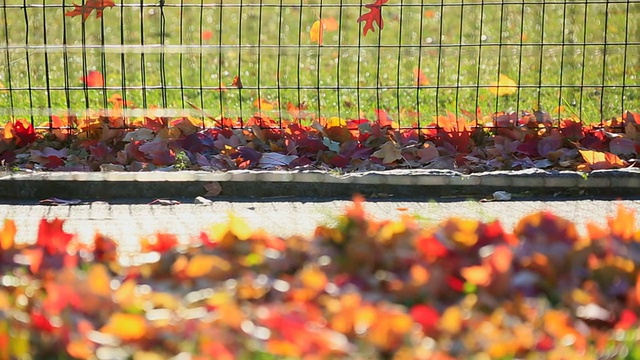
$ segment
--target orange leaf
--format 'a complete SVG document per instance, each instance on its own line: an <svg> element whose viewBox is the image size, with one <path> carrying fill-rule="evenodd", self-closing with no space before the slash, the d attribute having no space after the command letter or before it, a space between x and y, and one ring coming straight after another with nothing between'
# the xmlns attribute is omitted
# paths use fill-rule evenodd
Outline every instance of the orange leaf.
<svg viewBox="0 0 640 360"><path fill-rule="evenodd" d="M323 21L324 29L327 31L335 31L339 29L339 25L338 21L334 18L332 17L327 18L321 19L322 23Z"/></svg>
<svg viewBox="0 0 640 360"><path fill-rule="evenodd" d="M214 255L198 254L191 259L186 267L185 271L185 275L190 278L196 278L204 276L208 274L214 267L220 258Z"/></svg>
<svg viewBox="0 0 640 360"><path fill-rule="evenodd" d="M213 32L210 30L205 30L201 32L201 38L203 41L207 41L211 39L213 36Z"/></svg>
<svg viewBox="0 0 640 360"><path fill-rule="evenodd" d="M65 13L65 17L66 16L72 17L81 15L83 18L83 22L90 16L92 11L96 10L96 18L101 18L103 14L103 10L108 7L112 7L116 4L111 0L87 0L84 5L80 6L73 3L74 9Z"/></svg>
<svg viewBox="0 0 640 360"><path fill-rule="evenodd" d="M200 346L202 353L208 355L213 359L226 360L231 360L235 359L233 352L224 344L220 342L215 340L211 341L208 339L202 341ZM192 357L189 358L193 359Z"/></svg>
<svg viewBox="0 0 640 360"><path fill-rule="evenodd" d="M66 347L66 352L72 357L76 359L90 359L94 354L94 349L90 345L88 341L79 340L75 340L68 343Z"/></svg>
<svg viewBox="0 0 640 360"><path fill-rule="evenodd" d="M426 86L430 84L429 80L419 68L415 68L413 71L415 84L419 86Z"/></svg>
<svg viewBox="0 0 640 360"><path fill-rule="evenodd" d="M15 237L17 230L16 226L14 221L10 219L5 219L3 228L0 231L0 250L8 250L12 248L14 244Z"/></svg>
<svg viewBox="0 0 640 360"><path fill-rule="evenodd" d="M382 17L381 8L384 5L389 1L387 0L376 0L376 2L371 4L365 5L366 8L369 9L369 12L360 16L357 20L358 23L365 21L363 29L363 35L366 36L369 30L375 31L374 27L374 23L378 24L380 30L382 30L384 25Z"/></svg>
<svg viewBox="0 0 640 360"><path fill-rule="evenodd" d="M608 217L608 223L611 234L622 239L626 240L630 240L634 236L636 220L635 215L635 211L631 209L626 209L623 205L619 204L618 205L617 213L615 217Z"/></svg>
<svg viewBox="0 0 640 360"><path fill-rule="evenodd" d="M266 347L268 353L278 356L287 357L292 357L296 358L302 355L301 350L296 344L289 341L285 340L272 339L267 342Z"/></svg>
<svg viewBox="0 0 640 360"><path fill-rule="evenodd" d="M239 89L243 88L243 85L241 79L239 75L236 75L233 80L231 85Z"/></svg>
<svg viewBox="0 0 640 360"><path fill-rule="evenodd" d="M472 266L461 268L460 271L463 278L468 282L475 285L484 286L488 285L491 281L491 269L485 266L480 265L478 266Z"/></svg>
<svg viewBox="0 0 640 360"><path fill-rule="evenodd" d="M143 338L146 333L146 326L144 317L140 315L121 313L114 313L109 319L106 325L103 326L100 330L101 332L119 337L123 340L135 340Z"/></svg>
<svg viewBox="0 0 640 360"><path fill-rule="evenodd" d="M628 165L616 155L608 152L603 152L591 150L579 150L579 152L585 161L589 166L591 170L607 169L616 168L626 167Z"/></svg>
<svg viewBox="0 0 640 360"><path fill-rule="evenodd" d="M88 286L92 293L102 296L106 297L110 296L112 292L110 286L111 278L105 265L101 264L94 264L90 269L87 274L88 282Z"/></svg>
<svg viewBox="0 0 640 360"><path fill-rule="evenodd" d="M274 104L262 98L259 98L254 101L253 106L259 109L259 110L268 111L273 110L274 106Z"/></svg>
<svg viewBox="0 0 640 360"><path fill-rule="evenodd" d="M513 252L509 247L502 245L495 247L490 257L490 263L493 269L498 273L505 273L509 271L512 265L513 257Z"/></svg>

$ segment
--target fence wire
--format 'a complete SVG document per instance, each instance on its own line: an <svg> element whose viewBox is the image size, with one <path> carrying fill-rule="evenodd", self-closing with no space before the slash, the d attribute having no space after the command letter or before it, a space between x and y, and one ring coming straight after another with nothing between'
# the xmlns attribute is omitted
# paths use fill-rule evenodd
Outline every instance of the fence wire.
<svg viewBox="0 0 640 360"><path fill-rule="evenodd" d="M432 124L434 115L545 110L554 118L574 117L593 123L621 115L625 110L640 111L640 35L640 1L578 0L541 1L537 0L217 0L86 0L77 6L65 0L4 0L0 6L0 118L28 117L35 125L52 126L51 115L75 114L80 116L111 107L116 100L125 105L126 116L203 116L248 119L257 113L279 120L339 117L345 119L375 119L384 115L404 127Z"/></svg>

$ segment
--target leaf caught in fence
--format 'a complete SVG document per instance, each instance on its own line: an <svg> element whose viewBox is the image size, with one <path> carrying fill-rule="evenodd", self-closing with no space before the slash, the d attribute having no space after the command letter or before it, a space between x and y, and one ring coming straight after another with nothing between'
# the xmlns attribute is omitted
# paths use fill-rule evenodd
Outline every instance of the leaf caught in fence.
<svg viewBox="0 0 640 360"><path fill-rule="evenodd" d="M317 43L320 45L324 44L323 43L323 33L325 29L325 27L322 21L323 20L318 20L313 23L313 24L310 31L310 41L313 42Z"/></svg>
<svg viewBox="0 0 640 360"><path fill-rule="evenodd" d="M103 14L103 10L106 8L115 6L115 3L111 0L87 0L84 5L80 6L73 3L74 9L65 13L65 17L66 16L72 17L81 15L83 18L83 22L89 17L94 10L96 11L96 18L101 18Z"/></svg>
<svg viewBox="0 0 640 360"><path fill-rule="evenodd" d="M389 0L376 0L376 2L371 4L365 5L366 8L369 9L369 12L364 14L357 19L358 24L359 23L364 21L365 23L363 30L363 36L366 36L369 30L375 31L374 23L377 23L380 30L382 30L384 26L381 10L382 6L386 4Z"/></svg>
<svg viewBox="0 0 640 360"><path fill-rule="evenodd" d="M328 18L324 19L320 19L314 22L311 28L310 33L310 41L317 43L321 46L323 44L324 34L325 31L333 31L337 30L339 26L337 21L333 18Z"/></svg>

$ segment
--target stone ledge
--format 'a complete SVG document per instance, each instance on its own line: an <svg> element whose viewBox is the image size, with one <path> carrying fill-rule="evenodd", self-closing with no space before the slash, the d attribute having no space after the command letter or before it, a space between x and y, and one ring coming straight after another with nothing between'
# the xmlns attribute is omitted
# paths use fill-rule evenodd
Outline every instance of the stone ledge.
<svg viewBox="0 0 640 360"><path fill-rule="evenodd" d="M243 170L224 172L189 171L179 172L72 172L0 173L0 199L36 199L50 197L94 198L99 199L108 198L194 196L204 195L203 185L212 181L220 182L223 190L221 196L238 197L300 196L315 197L349 196L355 192L398 196L421 197L448 195L487 195L496 190L516 192L550 193L563 192L573 193L578 191L619 196L640 194L640 169L599 170L587 174L570 171L548 171L536 169L517 171L503 171L469 174L448 170L403 169L345 174L316 170L284 171L257 171Z"/></svg>

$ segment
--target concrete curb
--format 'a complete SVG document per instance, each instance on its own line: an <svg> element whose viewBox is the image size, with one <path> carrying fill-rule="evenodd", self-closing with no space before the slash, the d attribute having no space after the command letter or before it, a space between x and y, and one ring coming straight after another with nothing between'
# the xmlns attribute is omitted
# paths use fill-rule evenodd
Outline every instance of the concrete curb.
<svg viewBox="0 0 640 360"><path fill-rule="evenodd" d="M344 174L315 170L283 171L257 171L243 170L224 172L187 171L161 172L22 172L18 173L0 172L0 199L26 200L41 199L50 197L92 199L135 198L164 198L205 196L204 185L214 182L220 183L222 190L220 196L226 198L287 197L349 197L356 193L361 193L366 196L390 196L412 198L432 198L444 196L487 196L498 190L533 195L551 195L559 193L566 195L598 195L623 197L640 194L640 169L630 168L615 170L598 170L587 174L573 171L548 171L537 169L488 172L467 175L456 171L446 170L405 169Z"/></svg>

